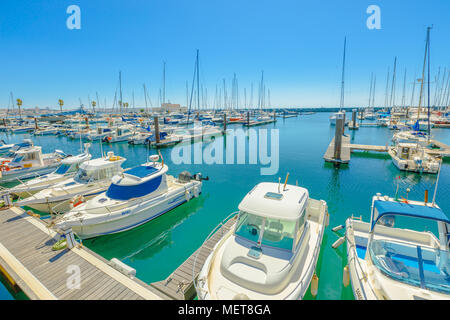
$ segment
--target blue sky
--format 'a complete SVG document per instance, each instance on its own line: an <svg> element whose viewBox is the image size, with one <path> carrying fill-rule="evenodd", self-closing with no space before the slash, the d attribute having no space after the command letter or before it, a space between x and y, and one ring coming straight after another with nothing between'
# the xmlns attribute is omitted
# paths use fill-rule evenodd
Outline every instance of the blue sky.
<svg viewBox="0 0 450 320"><path fill-rule="evenodd" d="M79 106L79 97L84 104L98 92L101 106L107 98L107 105L111 107L118 82L118 71L122 70L124 101L130 101L133 90L137 107L144 105L143 82L147 87L152 101L155 106L162 83L162 64L166 61L166 96L171 102L185 104L186 81L192 81L196 49L200 49L201 81L208 90L208 99L213 101L216 84L221 88L224 77L229 87L234 72L237 76L242 101L245 87L249 98L252 81L254 86L254 102L257 102L257 88L262 69L273 106L299 106L304 107L335 106L339 104L343 38L347 35L346 106L367 106L371 71L377 76L376 104L383 104L388 66L392 72L394 57L397 56L397 100L401 99L404 69L407 68L408 92L409 101L413 78L419 77L424 51L426 27L432 24L431 41L432 73L437 73L438 67L450 69L450 18L450 0L413 1L409 0L382 1L378 0L366 1L236 0L221 1L215 0L88 0L6 1L0 2L0 107L7 107L10 92L22 99L25 107L56 107L58 98L64 98L66 108ZM381 30L370 30L366 27L367 7L373 3L381 8ZM67 7L74 4L81 8L81 30L70 30L66 27Z"/></svg>

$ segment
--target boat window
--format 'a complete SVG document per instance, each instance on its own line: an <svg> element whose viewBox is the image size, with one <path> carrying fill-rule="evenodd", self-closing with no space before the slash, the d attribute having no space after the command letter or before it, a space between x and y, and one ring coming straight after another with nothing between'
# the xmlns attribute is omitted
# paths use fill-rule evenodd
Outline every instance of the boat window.
<svg viewBox="0 0 450 320"><path fill-rule="evenodd" d="M63 164L58 167L58 168L55 172L55 173L63 175L63 174L67 173L70 167L70 165L68 164Z"/></svg>
<svg viewBox="0 0 450 320"><path fill-rule="evenodd" d="M96 179L95 171L91 170L79 169L74 179L75 179L75 181L82 183L86 183Z"/></svg>
<svg viewBox="0 0 450 320"><path fill-rule="evenodd" d="M398 242L390 240L373 240L369 246L370 257L374 264L382 273L395 280L426 289L450 294L450 258L448 250L443 250Z"/></svg>
<svg viewBox="0 0 450 320"><path fill-rule="evenodd" d="M291 251L293 247L295 231L296 227L296 222L294 221L281 220L279 219L266 218L266 220L262 240L262 244L272 247L284 249Z"/></svg>
<svg viewBox="0 0 450 320"><path fill-rule="evenodd" d="M16 155L11 162L13 162L17 163L22 161L24 157L22 156Z"/></svg>
<svg viewBox="0 0 450 320"><path fill-rule="evenodd" d="M251 214L245 212L241 212L239 216L235 233L237 235L247 239L256 243L258 242L264 219L262 217Z"/></svg>

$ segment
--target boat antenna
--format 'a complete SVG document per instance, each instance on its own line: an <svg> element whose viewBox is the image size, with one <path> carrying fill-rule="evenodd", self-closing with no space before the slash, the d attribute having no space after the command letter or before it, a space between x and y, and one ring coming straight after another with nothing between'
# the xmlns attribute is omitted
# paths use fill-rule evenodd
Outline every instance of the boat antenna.
<svg viewBox="0 0 450 320"><path fill-rule="evenodd" d="M442 161L442 159L439 163L439 166L437 178L434 192L433 196L432 205L433 206L435 205L435 201L438 185L441 171Z"/></svg>
<svg viewBox="0 0 450 320"><path fill-rule="evenodd" d="M283 190L284 192L288 181L289 175L289 171L287 174L283 188Z"/></svg>

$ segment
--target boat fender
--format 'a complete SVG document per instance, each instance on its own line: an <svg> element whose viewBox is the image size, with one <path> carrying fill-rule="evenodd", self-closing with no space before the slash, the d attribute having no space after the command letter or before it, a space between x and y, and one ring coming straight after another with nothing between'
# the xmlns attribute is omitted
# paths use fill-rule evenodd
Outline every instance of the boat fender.
<svg viewBox="0 0 450 320"><path fill-rule="evenodd" d="M332 245L332 248L336 249L337 248L345 241L345 237L340 237L339 239L335 241Z"/></svg>
<svg viewBox="0 0 450 320"><path fill-rule="evenodd" d="M350 280L349 269L348 265L344 267L343 272L343 283L344 287L347 287L349 284Z"/></svg>
<svg viewBox="0 0 450 320"><path fill-rule="evenodd" d="M336 232L344 228L344 225L339 225L333 228L332 229L333 232Z"/></svg>
<svg viewBox="0 0 450 320"><path fill-rule="evenodd" d="M127 276L131 278L134 278L136 275L136 270L133 268L127 265L121 261L116 258L112 258L110 261L111 266L112 266L119 271Z"/></svg>
<svg viewBox="0 0 450 320"><path fill-rule="evenodd" d="M195 198L199 196L199 190L197 186L196 185L193 189L193 193Z"/></svg>
<svg viewBox="0 0 450 320"><path fill-rule="evenodd" d="M190 194L189 190L186 189L185 192L185 197L186 201L189 201L191 197L190 198Z"/></svg>
<svg viewBox="0 0 450 320"><path fill-rule="evenodd" d="M316 297L318 292L318 285L319 279L315 273L311 281L311 293L313 297Z"/></svg>

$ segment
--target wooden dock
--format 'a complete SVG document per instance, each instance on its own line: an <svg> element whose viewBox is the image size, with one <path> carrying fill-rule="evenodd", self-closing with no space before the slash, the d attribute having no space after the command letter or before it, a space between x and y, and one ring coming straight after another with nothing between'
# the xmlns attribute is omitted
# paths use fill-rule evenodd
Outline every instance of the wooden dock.
<svg viewBox="0 0 450 320"><path fill-rule="evenodd" d="M153 300L168 299L164 294L136 278L130 277L120 272L108 261L87 248L80 245L71 249L65 249L53 252L52 247L56 241L57 233L49 228L41 219L27 215L21 208L13 207L0 209L0 270L13 287L17 286L31 299L60 300L141 300L146 299ZM76 277L78 269L80 278Z"/></svg>
<svg viewBox="0 0 450 320"><path fill-rule="evenodd" d="M341 163L349 163L350 161L350 153L351 151L349 146L350 138L349 136L342 135L342 140L341 151L341 155L340 159L335 159L334 156L334 146L335 138L333 138L328 147L323 157L326 162Z"/></svg>
<svg viewBox="0 0 450 320"><path fill-rule="evenodd" d="M177 300L189 300L195 298L197 294L193 282L193 273L196 279L203 266L207 258L210 254L215 246L233 227L236 221L234 215L234 217L225 222L209 239L186 260L165 280L157 282L151 283L151 286L159 290L163 294L170 297L170 299Z"/></svg>

